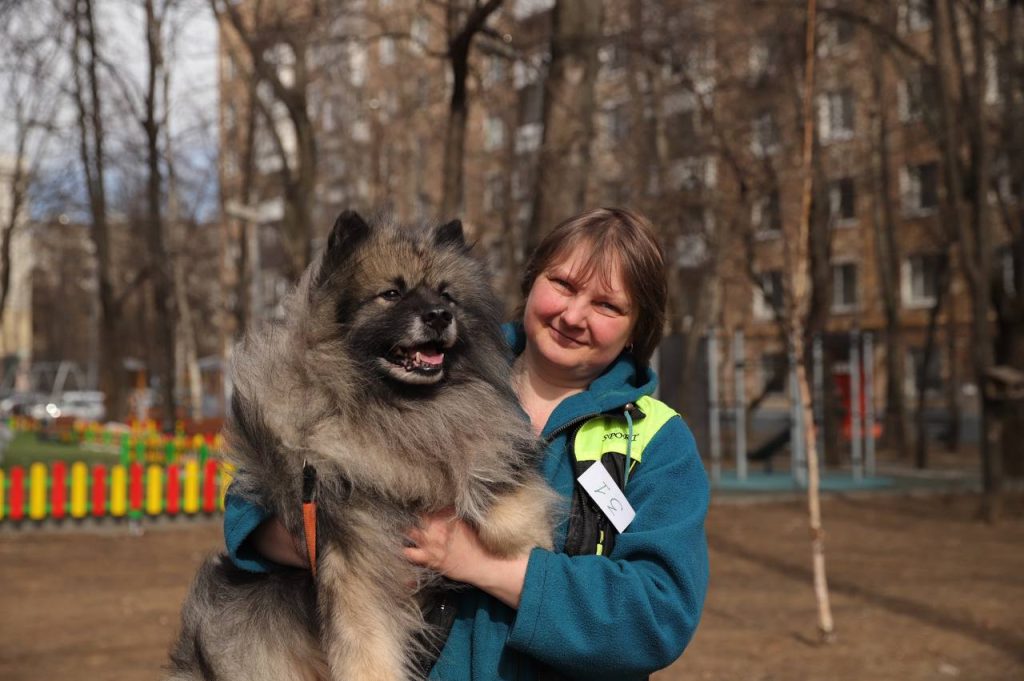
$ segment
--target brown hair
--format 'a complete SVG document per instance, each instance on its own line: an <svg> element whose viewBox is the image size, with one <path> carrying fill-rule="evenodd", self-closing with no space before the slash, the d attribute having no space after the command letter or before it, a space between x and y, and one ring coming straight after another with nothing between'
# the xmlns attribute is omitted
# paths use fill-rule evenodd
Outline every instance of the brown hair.
<svg viewBox="0 0 1024 681"><path fill-rule="evenodd" d="M639 366L645 367L661 339L667 298L667 284L664 254L650 222L640 214L621 208L598 208L583 212L562 222L544 237L527 262L521 283L524 302L537 277L580 245L589 250L579 275L586 279L597 272L605 286L613 264L619 264L631 305L636 307L637 315L633 336L631 354Z"/></svg>

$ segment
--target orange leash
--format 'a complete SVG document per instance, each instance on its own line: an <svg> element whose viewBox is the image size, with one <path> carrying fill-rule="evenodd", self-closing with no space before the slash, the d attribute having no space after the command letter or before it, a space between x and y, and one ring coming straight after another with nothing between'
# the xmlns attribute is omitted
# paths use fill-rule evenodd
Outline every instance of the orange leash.
<svg viewBox="0 0 1024 681"><path fill-rule="evenodd" d="M303 467L303 502L302 506L304 531L308 560L312 574L315 578L317 574L317 516L316 487L317 475L314 467L304 462Z"/></svg>

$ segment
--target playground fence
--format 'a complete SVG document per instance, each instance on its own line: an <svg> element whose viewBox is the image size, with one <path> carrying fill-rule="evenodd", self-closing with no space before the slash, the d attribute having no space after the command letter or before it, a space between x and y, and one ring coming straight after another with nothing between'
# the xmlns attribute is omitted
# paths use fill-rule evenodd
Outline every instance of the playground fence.
<svg viewBox="0 0 1024 681"><path fill-rule="evenodd" d="M213 458L201 463L195 458L178 463L165 465L156 463L144 464L137 461L126 465L89 465L82 461L71 463L57 461L50 464L34 463L27 467L15 466L6 471L0 470L0 525L11 522L97 518L107 517L136 519L159 516L193 516L223 511L225 493L232 479L232 466Z"/></svg>

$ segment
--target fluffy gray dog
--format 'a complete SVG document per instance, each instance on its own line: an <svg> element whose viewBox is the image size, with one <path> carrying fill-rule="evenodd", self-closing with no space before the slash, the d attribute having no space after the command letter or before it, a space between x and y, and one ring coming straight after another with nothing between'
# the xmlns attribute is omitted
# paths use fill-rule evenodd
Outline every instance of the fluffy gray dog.
<svg viewBox="0 0 1024 681"><path fill-rule="evenodd" d="M393 681L417 678L425 631L424 609L440 581L403 559L404 536L420 514L450 507L478 530L482 542L497 555L514 555L535 546L550 547L552 507L558 500L536 471L543 448L528 430L509 385L507 352L499 326L501 312L482 265L470 256L458 220L435 228L406 228L381 217L368 223L355 212L344 212L335 223L326 245L286 302L285 321L253 329L235 351L233 367L234 395L226 435L230 459L238 469L233 489L273 511L297 539L304 536L302 507L304 470L316 469L317 527L317 571L282 570L267 574L244 573L222 555L203 564L183 607L182 632L171 653L171 679Z"/></svg>

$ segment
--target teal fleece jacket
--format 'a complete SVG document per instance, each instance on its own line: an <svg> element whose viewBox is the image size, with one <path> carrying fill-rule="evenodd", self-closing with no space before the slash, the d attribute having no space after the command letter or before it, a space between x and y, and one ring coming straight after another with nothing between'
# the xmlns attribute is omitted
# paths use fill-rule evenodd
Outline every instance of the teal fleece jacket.
<svg viewBox="0 0 1024 681"><path fill-rule="evenodd" d="M642 679L675 661L695 634L708 585L708 562L704 523L709 501L708 481L693 438L683 419L674 417L664 424L644 450L643 458L630 477L625 492L637 515L607 556L572 556L536 548L531 552L518 612L474 588L459 592L457 616L446 645L429 676L433 681L533 681L544 667L564 677L597 681ZM542 471L548 483L568 501L576 480L567 447L570 430L558 430L581 416L620 411L628 403L653 392L656 383L651 371L638 372L631 358L624 354L584 391L567 398L553 411L541 435L549 441ZM225 516L225 537L231 559L240 567L258 572L273 568L273 564L248 549L245 539L266 516L265 510L228 495ZM516 355L526 343L520 325L505 325L506 335ZM564 546L567 517L556 530L555 547Z"/></svg>

